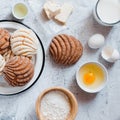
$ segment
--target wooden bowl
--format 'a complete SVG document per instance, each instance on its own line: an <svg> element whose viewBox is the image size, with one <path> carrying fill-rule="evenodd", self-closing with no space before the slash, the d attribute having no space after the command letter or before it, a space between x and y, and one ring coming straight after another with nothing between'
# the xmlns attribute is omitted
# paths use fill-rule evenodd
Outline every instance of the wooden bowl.
<svg viewBox="0 0 120 120"><path fill-rule="evenodd" d="M76 99L72 93L68 90L60 87L52 87L54 88L50 88L45 90L39 95L37 100L36 103L36 113L39 120L45 120L45 119L40 110L40 107L41 101L44 95L51 91L55 91L53 90L57 91L55 90L63 92L68 98L70 102L71 107L70 114L68 115L66 120L74 120L77 114L78 109L78 105Z"/></svg>

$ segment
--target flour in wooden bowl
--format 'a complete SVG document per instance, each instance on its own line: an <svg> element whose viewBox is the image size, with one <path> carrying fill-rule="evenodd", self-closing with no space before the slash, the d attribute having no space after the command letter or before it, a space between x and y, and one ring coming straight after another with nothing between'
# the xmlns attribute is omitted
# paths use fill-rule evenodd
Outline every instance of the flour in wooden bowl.
<svg viewBox="0 0 120 120"><path fill-rule="evenodd" d="M53 91L49 92L43 96L42 101L41 99L41 104L40 106L41 112L45 120L66 120L68 116L70 113L71 107L70 102L68 98L63 92L56 90L57 91Z"/></svg>

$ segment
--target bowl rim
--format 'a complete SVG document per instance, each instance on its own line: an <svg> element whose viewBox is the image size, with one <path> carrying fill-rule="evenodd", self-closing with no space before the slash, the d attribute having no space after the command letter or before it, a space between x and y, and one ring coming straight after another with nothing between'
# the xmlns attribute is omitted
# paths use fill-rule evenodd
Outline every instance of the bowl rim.
<svg viewBox="0 0 120 120"><path fill-rule="evenodd" d="M29 11L28 8L27 4L23 2L19 2L15 3L12 7L12 14L14 17L15 18L19 20L21 20L25 18L28 14ZM27 12L25 15L26 16L20 17L16 16L14 10L15 6L19 4L21 4L26 8Z"/></svg>
<svg viewBox="0 0 120 120"><path fill-rule="evenodd" d="M73 111L72 114L70 114L66 120L74 120L77 114L78 110L78 104L76 99L72 92L71 93L68 89L61 87L51 87L49 88L44 90L38 97L36 101L36 105L35 110L36 108L36 114L39 120L46 120L42 117L44 116L41 114L40 108L40 104L42 99L44 95L51 91L61 91L62 92L69 98L71 106L71 110Z"/></svg>
<svg viewBox="0 0 120 120"><path fill-rule="evenodd" d="M108 72L104 65L96 61L88 61L90 62L86 62L81 65L78 69L76 73L76 80L79 87L84 91L88 93L96 93L102 90L106 85L108 81ZM82 67L87 64L92 64L90 63L98 65L104 72L105 76L105 81L101 86L96 89L92 90L92 89L87 88L80 84L79 75L79 71L81 68Z"/></svg>

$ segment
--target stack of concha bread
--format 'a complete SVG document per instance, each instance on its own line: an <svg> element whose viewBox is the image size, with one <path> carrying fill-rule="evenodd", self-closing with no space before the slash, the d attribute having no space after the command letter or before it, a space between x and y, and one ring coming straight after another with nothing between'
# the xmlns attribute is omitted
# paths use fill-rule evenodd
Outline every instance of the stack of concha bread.
<svg viewBox="0 0 120 120"><path fill-rule="evenodd" d="M33 31L29 29L25 29L21 28L15 31L11 34L6 29L2 28L0 28L0 75L3 75L4 79L8 82L9 85L14 86L23 86L27 84L32 78L34 75L34 64L33 64L31 59L33 56L33 55L37 54L37 41L38 41L36 36L34 32Z"/></svg>

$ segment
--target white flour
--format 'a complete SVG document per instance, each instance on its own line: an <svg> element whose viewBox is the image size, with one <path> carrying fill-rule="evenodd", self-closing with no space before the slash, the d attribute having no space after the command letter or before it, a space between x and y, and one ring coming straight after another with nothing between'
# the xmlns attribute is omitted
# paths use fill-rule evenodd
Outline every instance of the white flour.
<svg viewBox="0 0 120 120"><path fill-rule="evenodd" d="M66 118L70 112L71 106L70 108L70 103L68 97L63 93L59 91L52 91L48 93L43 97L43 98L41 102L41 104L40 108L42 113L45 118L45 120L66 120Z"/></svg>

